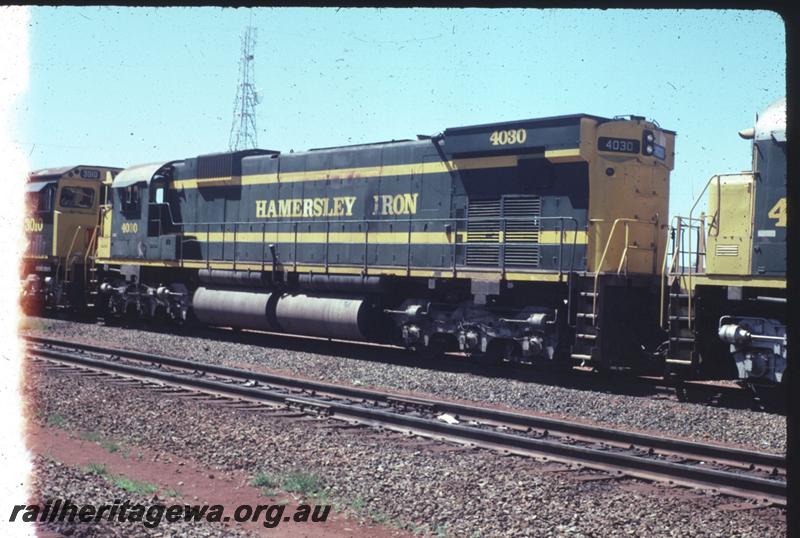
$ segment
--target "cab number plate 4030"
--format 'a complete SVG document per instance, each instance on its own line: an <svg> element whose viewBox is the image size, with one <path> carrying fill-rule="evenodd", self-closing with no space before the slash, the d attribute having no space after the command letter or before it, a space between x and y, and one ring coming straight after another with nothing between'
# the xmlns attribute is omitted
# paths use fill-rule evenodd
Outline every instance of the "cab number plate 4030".
<svg viewBox="0 0 800 538"><path fill-rule="evenodd" d="M633 153L637 154L640 152L641 142L635 139L631 139L607 137L599 137L597 146L599 151L604 151L624 153Z"/></svg>

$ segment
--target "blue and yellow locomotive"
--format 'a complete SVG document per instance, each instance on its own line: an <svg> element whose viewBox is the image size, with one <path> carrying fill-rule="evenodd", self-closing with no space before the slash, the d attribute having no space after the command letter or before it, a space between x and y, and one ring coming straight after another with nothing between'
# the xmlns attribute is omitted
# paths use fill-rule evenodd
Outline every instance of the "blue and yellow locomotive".
<svg viewBox="0 0 800 538"><path fill-rule="evenodd" d="M207 155L130 167L114 177L98 234L96 261L103 274L97 305L105 316L133 315L335 338L392 341L434 356L444 350L459 350L491 359L534 360L568 365L583 363L604 367L638 366L664 338L659 326L659 292L667 240L669 181L674 155L674 133L640 117L608 118L582 114L445 129L437 136L285 154L277 151L253 150Z"/></svg>
<svg viewBox="0 0 800 538"><path fill-rule="evenodd" d="M755 127L741 131L740 136L752 140L752 169L741 173L717 175L710 178L688 217L676 217L672 232L673 242L664 295L666 321L661 319L670 334L666 363L669 370L683 377L691 376L740 379L752 383L780 384L786 377L787 359L786 229L787 225L786 170L786 98L773 102L757 119ZM708 211L695 216L693 211L707 191Z"/></svg>

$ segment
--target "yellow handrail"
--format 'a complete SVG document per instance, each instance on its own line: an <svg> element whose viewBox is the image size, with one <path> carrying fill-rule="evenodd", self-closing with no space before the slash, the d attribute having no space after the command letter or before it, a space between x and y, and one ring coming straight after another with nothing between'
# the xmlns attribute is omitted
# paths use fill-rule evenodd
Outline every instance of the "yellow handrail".
<svg viewBox="0 0 800 538"><path fill-rule="evenodd" d="M95 226L91 235L89 243L87 244L86 251L84 255L84 285L88 284L88 259L90 255L95 247L99 228L99 226Z"/></svg>
<svg viewBox="0 0 800 538"><path fill-rule="evenodd" d="M597 319L597 299L598 295L597 291L598 287L600 273L603 266L618 223L623 222L625 229L625 240L626 244L620 259L617 274L621 272L622 266L627 255L628 250L629 230L630 223L647 224L652 225L657 227L658 223L657 215L653 220L644 220L633 218L618 218L614 220L599 263L595 271L593 293L593 323L596 327ZM658 247L654 242L653 251ZM600 218L592 222L602 222ZM655 270L655 259L653 271Z"/></svg>
<svg viewBox="0 0 800 538"><path fill-rule="evenodd" d="M74 234L65 258L65 264L66 262L65 270L64 281L68 281L69 274L71 265L70 260L75 242L79 232L83 229L84 226L78 225L75 230Z"/></svg>
<svg viewBox="0 0 800 538"><path fill-rule="evenodd" d="M672 263L667 271L667 261L670 251L666 249L662 266L662 272L660 306L660 326L665 329L664 311L666 294L666 284L669 279L677 277L682 286L687 285L689 292L687 315L689 319L687 327L691 328L691 313L692 309L691 298L691 278L693 267L696 267L695 272L700 272L700 256L705 256L705 250L699 251L701 239L698 239L698 252L694 252L691 241L692 233L695 228L701 234L705 234L705 219L714 216L701 214L700 218L676 216L673 217L670 228L675 230L674 242L672 252ZM689 250L681 250L683 235L687 229L689 233ZM682 281L682 278L688 266L688 279L685 285ZM683 263L687 254L688 254L688 263ZM692 256L697 256L693 261Z"/></svg>
<svg viewBox="0 0 800 538"><path fill-rule="evenodd" d="M670 229L675 229L676 231L672 252L672 262L669 271L667 271L667 262L670 252L668 248L665 248L662 269L660 291L660 328L665 329L664 319L665 283L674 270L678 256L680 241L680 236L682 233L682 217L678 216L674 216L670 225ZM673 225L677 219L677 226Z"/></svg>
<svg viewBox="0 0 800 538"><path fill-rule="evenodd" d="M688 241L689 245L690 263L688 264L689 270L688 270L687 293L688 297L687 306L687 314L688 320L687 325L688 329L692 329L692 291L693 289L692 284L691 241L692 235L690 232ZM717 181L717 215L720 211L721 195L721 180L719 175L715 175L710 178L709 179L701 192L696 199L691 208L689 214L689 226L691 230L691 225L693 212L700 200L703 196L711 183L716 177Z"/></svg>

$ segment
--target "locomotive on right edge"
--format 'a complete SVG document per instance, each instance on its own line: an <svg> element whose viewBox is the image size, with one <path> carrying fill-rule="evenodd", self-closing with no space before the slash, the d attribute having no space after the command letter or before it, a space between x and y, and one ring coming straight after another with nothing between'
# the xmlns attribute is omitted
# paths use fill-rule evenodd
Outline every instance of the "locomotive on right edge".
<svg viewBox="0 0 800 538"><path fill-rule="evenodd" d="M695 216L696 201L688 217L674 217L671 229L671 263L665 258L665 280L662 295L662 326L669 332L665 363L667 375L679 377L734 378L755 385L785 384L787 377L787 312L786 261L787 201L786 192L786 99L782 98L769 106L756 120L755 127L740 131L740 137L752 140L752 169L741 173L714 175L707 183L698 200L707 192L707 212Z"/></svg>

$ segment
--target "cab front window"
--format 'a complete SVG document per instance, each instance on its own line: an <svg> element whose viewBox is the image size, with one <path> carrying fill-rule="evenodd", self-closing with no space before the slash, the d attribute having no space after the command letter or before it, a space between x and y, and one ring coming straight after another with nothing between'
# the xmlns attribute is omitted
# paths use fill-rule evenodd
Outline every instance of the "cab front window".
<svg viewBox="0 0 800 538"><path fill-rule="evenodd" d="M93 188L87 187L65 186L61 190L59 201L60 206L63 208L69 208L88 209L93 208L95 192Z"/></svg>

